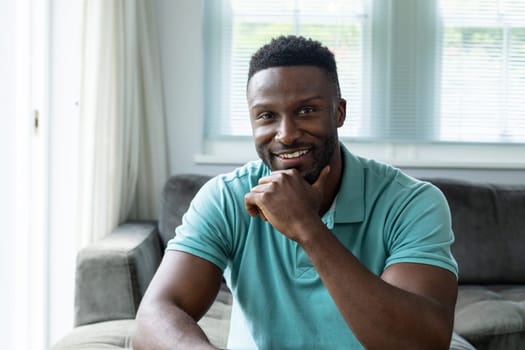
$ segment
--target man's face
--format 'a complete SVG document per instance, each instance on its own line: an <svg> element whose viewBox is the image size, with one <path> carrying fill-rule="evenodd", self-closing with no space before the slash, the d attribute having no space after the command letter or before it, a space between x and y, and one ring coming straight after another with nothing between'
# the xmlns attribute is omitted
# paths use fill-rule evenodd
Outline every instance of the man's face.
<svg viewBox="0 0 525 350"><path fill-rule="evenodd" d="M309 183L315 182L322 169L332 161L338 142L337 128L344 125L346 102L338 96L335 85L330 79L325 71L315 66L291 66L289 67L274 67L260 71L253 75L248 84L247 97L253 135L257 152L259 156L272 171L294 168L298 170Z"/></svg>

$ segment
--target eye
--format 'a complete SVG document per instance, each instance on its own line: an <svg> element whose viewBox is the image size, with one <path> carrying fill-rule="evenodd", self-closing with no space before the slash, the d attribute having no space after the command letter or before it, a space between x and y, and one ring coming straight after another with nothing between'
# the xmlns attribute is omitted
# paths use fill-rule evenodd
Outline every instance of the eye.
<svg viewBox="0 0 525 350"><path fill-rule="evenodd" d="M271 120L274 116L274 114L270 112L265 112L261 113L256 116L256 120Z"/></svg>
<svg viewBox="0 0 525 350"><path fill-rule="evenodd" d="M310 106L304 106L299 109L299 115L305 115L310 113L315 112L315 108Z"/></svg>

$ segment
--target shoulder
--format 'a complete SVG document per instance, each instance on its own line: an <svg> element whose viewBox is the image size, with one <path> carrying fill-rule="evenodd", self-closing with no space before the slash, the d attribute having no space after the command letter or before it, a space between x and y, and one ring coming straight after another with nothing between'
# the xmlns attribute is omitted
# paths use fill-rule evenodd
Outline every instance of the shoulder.
<svg viewBox="0 0 525 350"><path fill-rule="evenodd" d="M408 209L423 209L417 207L421 204L435 202L445 209L449 209L439 189L430 183L419 180L407 174L398 168L382 162L353 154L343 147L344 161L344 170L338 197L338 204L342 208L351 208L351 212L343 215L339 209L339 218L343 219L342 215L349 220L364 220L371 219L383 221L385 217L391 217Z"/></svg>
<svg viewBox="0 0 525 350"><path fill-rule="evenodd" d="M401 262L423 263L443 267L457 274L457 267L450 251L450 246L454 240L451 224L450 212L446 198L436 186L428 182L417 179L397 168L388 164L362 157L354 156L358 166L362 168L363 174L365 212L369 220L379 225L385 250L388 256L385 266Z"/></svg>
<svg viewBox="0 0 525 350"><path fill-rule="evenodd" d="M421 180L411 176L399 169L391 165L374 160L361 157L356 157L360 165L363 169L363 200L367 213L375 218L382 217L388 222L397 222L401 219L410 221L422 216L430 216L445 222L449 221L450 214L447 200L439 188L429 182Z"/></svg>
<svg viewBox="0 0 525 350"><path fill-rule="evenodd" d="M182 222L176 229L176 235L167 248L175 250L182 250L209 260L213 262L222 269L226 268L227 261L241 241L250 218L245 209L244 202L244 194L250 190L253 184L258 182L258 178L267 171L265 166L259 162L251 162L228 173L217 175L206 182L199 190L191 202L188 209L182 217Z"/></svg>
<svg viewBox="0 0 525 350"><path fill-rule="evenodd" d="M440 202L445 199L441 191L434 185L426 181L421 180L409 175L398 168L391 165L374 160L361 157L356 157L362 165L365 170L366 185L369 190L375 188L380 190L384 196L390 197L393 201L406 200L439 200Z"/></svg>

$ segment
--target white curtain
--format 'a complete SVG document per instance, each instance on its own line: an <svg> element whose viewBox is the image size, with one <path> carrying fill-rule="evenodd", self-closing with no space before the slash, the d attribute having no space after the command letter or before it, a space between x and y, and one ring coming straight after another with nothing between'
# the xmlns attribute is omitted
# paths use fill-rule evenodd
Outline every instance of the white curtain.
<svg viewBox="0 0 525 350"><path fill-rule="evenodd" d="M80 246L94 241L109 233L111 229L127 219L156 219L159 213L161 189L168 177L168 163L158 41L154 8L155 2L147 0L85 0L83 12L82 75L80 109L80 177L79 181L80 191L78 213L78 234Z"/></svg>

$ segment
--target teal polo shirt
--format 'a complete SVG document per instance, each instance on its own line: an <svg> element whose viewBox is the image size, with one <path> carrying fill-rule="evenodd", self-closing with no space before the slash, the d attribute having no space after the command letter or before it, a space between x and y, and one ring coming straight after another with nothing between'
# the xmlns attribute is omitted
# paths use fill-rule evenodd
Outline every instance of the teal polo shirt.
<svg viewBox="0 0 525 350"><path fill-rule="evenodd" d="M255 186L260 178L270 174L270 170L260 161L254 161L227 174L217 176L204 185L195 197L176 232L176 236L168 243L167 250L183 251L210 261L221 269L234 296L234 306L230 336L230 346L248 348L252 340L259 349L359 349L363 348L346 324L308 257L297 243L287 238L258 216L250 217L244 208L244 195ZM378 276L390 265L405 262L434 265L448 270L457 275L457 265L449 250L453 240L449 210L445 197L435 186L415 179L388 165L353 155L341 144L344 161L343 178L335 202L322 219L334 235L361 263ZM253 339L247 339L234 333L243 325L236 322L244 322Z"/></svg>

